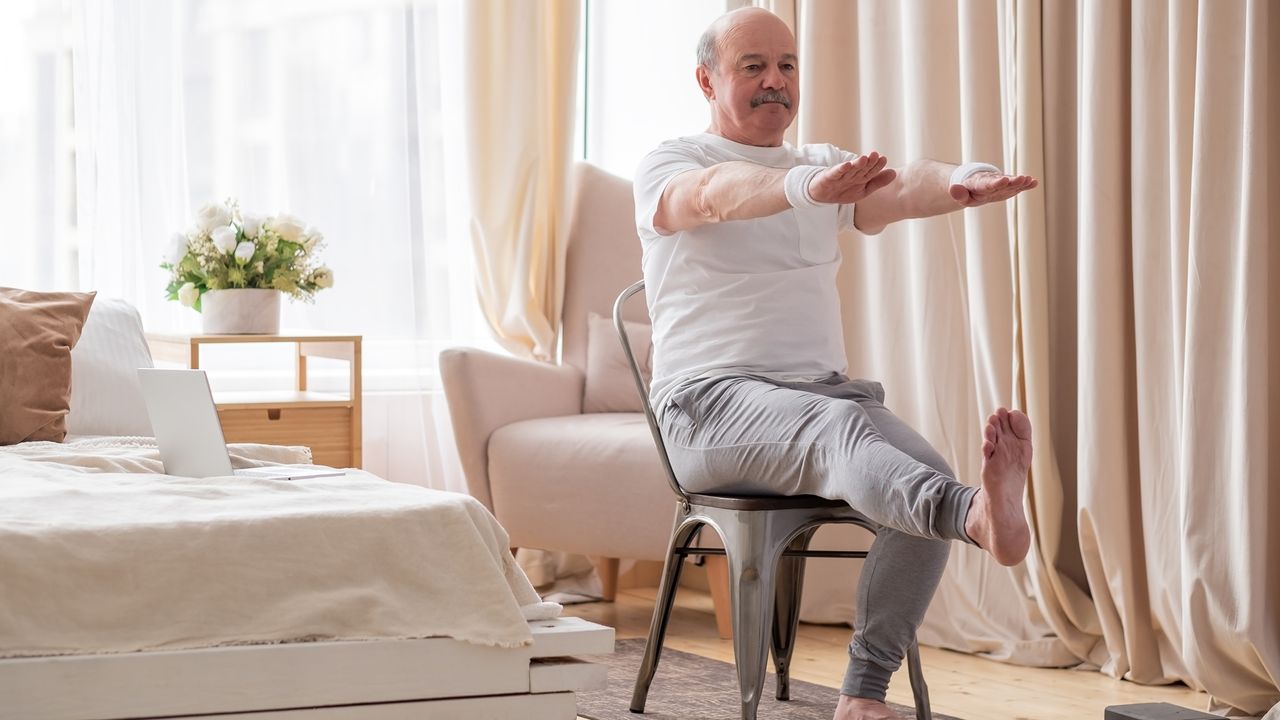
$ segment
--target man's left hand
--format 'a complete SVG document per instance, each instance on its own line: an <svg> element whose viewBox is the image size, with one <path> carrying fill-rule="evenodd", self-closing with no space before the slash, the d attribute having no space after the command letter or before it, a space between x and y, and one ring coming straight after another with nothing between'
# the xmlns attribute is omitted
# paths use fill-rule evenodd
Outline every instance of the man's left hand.
<svg viewBox="0 0 1280 720"><path fill-rule="evenodd" d="M994 202L1004 201L1022 192L1038 186L1038 180L1032 176L1020 175L1012 176L990 171L981 171L971 175L961 184L951 185L949 189L951 197L964 207L975 207Z"/></svg>

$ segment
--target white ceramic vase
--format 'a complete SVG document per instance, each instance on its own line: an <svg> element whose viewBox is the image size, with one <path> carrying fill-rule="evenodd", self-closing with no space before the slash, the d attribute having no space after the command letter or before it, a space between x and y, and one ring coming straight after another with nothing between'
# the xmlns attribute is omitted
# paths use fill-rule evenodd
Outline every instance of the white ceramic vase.
<svg viewBox="0 0 1280 720"><path fill-rule="evenodd" d="M279 333L281 292L276 289L237 289L209 290L201 296L202 331L206 334L275 334Z"/></svg>

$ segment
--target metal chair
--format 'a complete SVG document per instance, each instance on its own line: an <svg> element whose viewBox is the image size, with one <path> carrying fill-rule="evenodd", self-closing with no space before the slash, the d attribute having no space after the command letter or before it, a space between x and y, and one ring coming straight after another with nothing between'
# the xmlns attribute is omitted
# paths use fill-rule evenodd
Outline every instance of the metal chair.
<svg viewBox="0 0 1280 720"><path fill-rule="evenodd" d="M615 301L612 317L644 406L646 418L670 485L678 500L676 517L653 614L645 654L637 678L630 709L634 713L643 713L648 693L657 667L684 559L693 555L728 555L734 650L741 700L741 719L755 720L764 681L768 656L772 652L777 678L776 700L789 700L789 671L798 623L805 557L866 558L867 551L808 551L809 542L819 526L828 523L855 524L875 534L877 526L845 503L812 496L735 496L686 493L672 470L646 387L622 321L622 308L627 300L645 288L642 280L626 288ZM932 720L927 689L921 669L918 646L914 641L906 654L918 720ZM724 549L692 546L702 527L709 526L720 536Z"/></svg>

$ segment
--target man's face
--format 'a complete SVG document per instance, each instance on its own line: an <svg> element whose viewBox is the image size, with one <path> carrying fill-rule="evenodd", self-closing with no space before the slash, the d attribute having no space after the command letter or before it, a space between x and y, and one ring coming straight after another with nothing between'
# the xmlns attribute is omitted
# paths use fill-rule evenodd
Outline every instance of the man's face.
<svg viewBox="0 0 1280 720"><path fill-rule="evenodd" d="M740 21L729 24L720 34L716 67L710 72L699 66L698 78L704 93L711 103L712 130L736 142L761 146L775 146L781 144L784 132L794 119L799 102L798 69L794 39L785 24L773 14L761 12L750 14Z"/></svg>

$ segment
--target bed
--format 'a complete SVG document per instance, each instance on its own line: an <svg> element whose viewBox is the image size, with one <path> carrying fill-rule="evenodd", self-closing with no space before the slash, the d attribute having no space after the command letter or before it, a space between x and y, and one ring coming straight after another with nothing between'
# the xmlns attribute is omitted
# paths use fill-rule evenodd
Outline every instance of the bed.
<svg viewBox="0 0 1280 720"><path fill-rule="evenodd" d="M0 448L0 718L76 720L173 717L311 720L421 718L570 720L576 716L575 692L603 686L606 668L573 657L613 651L613 629L559 615L559 606L541 602L508 551L506 534L483 506L468 496L388 482L357 469L337 477L285 481L234 477L194 479L165 475L130 381L146 352L136 312L124 304L96 303L73 355L80 387L73 387L68 442L27 442ZM307 449L239 444L229 446L235 467L310 463Z"/></svg>

